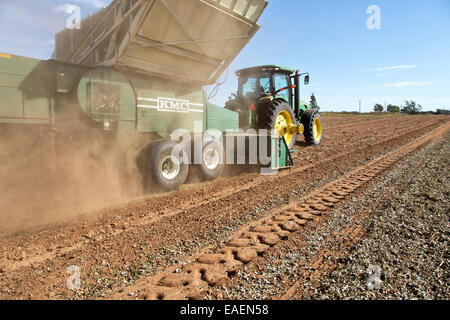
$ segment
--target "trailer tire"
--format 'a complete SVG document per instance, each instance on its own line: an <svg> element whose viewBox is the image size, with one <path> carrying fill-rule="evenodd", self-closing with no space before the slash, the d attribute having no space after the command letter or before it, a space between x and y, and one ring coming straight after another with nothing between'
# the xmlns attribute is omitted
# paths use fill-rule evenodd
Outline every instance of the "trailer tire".
<svg viewBox="0 0 450 320"><path fill-rule="evenodd" d="M304 134L305 140L308 145L318 145L321 143L323 136L323 126L322 119L320 115L319 110L314 108L312 108L305 111L302 116L301 121L304 126Z"/></svg>
<svg viewBox="0 0 450 320"><path fill-rule="evenodd" d="M202 150L202 164L198 166L203 177L207 181L212 181L216 179L222 175L224 168L224 149L222 144L218 142L213 141L205 144Z"/></svg>
<svg viewBox="0 0 450 320"><path fill-rule="evenodd" d="M149 158L148 167L150 176L159 187L164 191L173 191L179 189L184 183L188 175L189 168L186 154L183 149L179 153L175 154L174 149L178 146L170 141L162 140L154 143L149 147Z"/></svg>
<svg viewBox="0 0 450 320"><path fill-rule="evenodd" d="M293 110L289 104L285 101L281 99L276 99L267 105L262 116L261 129L275 130L280 124L280 120L285 123L280 126L291 125L296 125L296 118ZM286 133L285 138L287 144L289 149L292 149L296 141L297 134L293 133Z"/></svg>

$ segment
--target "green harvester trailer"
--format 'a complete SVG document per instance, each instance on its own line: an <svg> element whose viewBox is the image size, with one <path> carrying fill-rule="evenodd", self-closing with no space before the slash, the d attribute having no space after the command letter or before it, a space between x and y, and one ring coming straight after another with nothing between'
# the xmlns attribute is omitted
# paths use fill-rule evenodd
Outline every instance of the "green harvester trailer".
<svg viewBox="0 0 450 320"><path fill-rule="evenodd" d="M259 29L257 22L267 5L266 0L115 0L107 7L81 21L80 29L66 29L56 35L56 47L52 59L45 61L0 53L0 127L36 131L32 128L39 128L39 134L54 148L69 141L83 141L93 154L101 154L105 148L113 148L123 153L125 159L136 162L146 183L155 182L164 190L176 190L186 181L190 163L196 163L206 180L216 179L222 173L225 150L223 140L225 136L239 139L247 129L268 129L277 134L266 134L272 170L293 166L290 151L298 134L304 133L308 143L319 144L322 138L322 123L317 110L300 101L299 80L302 75L297 71L277 66L262 66L238 71L239 89L223 108L208 102L203 86L214 84ZM201 160L196 162L193 155L199 153ZM201 138L200 147L194 142ZM307 73L304 82L310 82ZM175 135L182 129L183 135Z"/></svg>

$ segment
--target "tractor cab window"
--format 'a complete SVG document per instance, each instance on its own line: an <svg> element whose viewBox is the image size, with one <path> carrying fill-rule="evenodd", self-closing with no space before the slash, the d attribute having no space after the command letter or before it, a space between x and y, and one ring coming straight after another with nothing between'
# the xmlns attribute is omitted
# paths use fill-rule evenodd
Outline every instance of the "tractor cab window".
<svg viewBox="0 0 450 320"><path fill-rule="evenodd" d="M248 95L253 93L256 92L257 85L258 83L258 79L254 78L248 78L243 80L241 94L244 97L248 96Z"/></svg>
<svg viewBox="0 0 450 320"><path fill-rule="evenodd" d="M239 82L239 93L238 91L240 97L259 97L271 93L271 78L269 74L266 75L256 76L244 76L240 78Z"/></svg>
<svg viewBox="0 0 450 320"><path fill-rule="evenodd" d="M275 91L289 86L288 77L286 74L275 74L274 77L274 81ZM282 97L287 101L291 100L290 99L290 89L286 89L286 90L279 92L278 95Z"/></svg>
<svg viewBox="0 0 450 320"><path fill-rule="evenodd" d="M269 76L268 77L262 78L260 80L260 91L261 95L265 95L270 94L271 90L271 80Z"/></svg>

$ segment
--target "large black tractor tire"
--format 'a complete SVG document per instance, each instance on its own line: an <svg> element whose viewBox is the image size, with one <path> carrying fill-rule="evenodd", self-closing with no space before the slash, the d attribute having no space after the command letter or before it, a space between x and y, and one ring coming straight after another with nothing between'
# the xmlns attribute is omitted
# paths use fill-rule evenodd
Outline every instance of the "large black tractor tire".
<svg viewBox="0 0 450 320"><path fill-rule="evenodd" d="M266 106L265 110L263 111L261 123L261 128L264 129L272 130L276 129L280 114L289 124L297 125L295 115L293 110L289 104L285 101L281 99L276 99ZM296 142L297 134L288 134L284 136L289 149L293 148Z"/></svg>
<svg viewBox="0 0 450 320"><path fill-rule="evenodd" d="M318 109L311 108L313 109L308 109L304 112L302 116L301 121L304 126L304 134L305 140L308 145L318 145L321 143L323 136L323 123Z"/></svg>
<svg viewBox="0 0 450 320"><path fill-rule="evenodd" d="M175 154L173 153L174 148L179 148L173 143L166 140L162 140L152 143L146 153L147 164L146 168L147 170L146 175L147 185L150 182L154 182L158 187L164 191L171 191L179 189L184 183L188 175L189 167L187 158L185 152L181 150Z"/></svg>
<svg viewBox="0 0 450 320"><path fill-rule="evenodd" d="M202 153L202 164L198 166L201 174L204 180L208 181L212 181L216 179L222 175L224 168L224 149L222 144L218 142L212 141L207 143L203 146Z"/></svg>

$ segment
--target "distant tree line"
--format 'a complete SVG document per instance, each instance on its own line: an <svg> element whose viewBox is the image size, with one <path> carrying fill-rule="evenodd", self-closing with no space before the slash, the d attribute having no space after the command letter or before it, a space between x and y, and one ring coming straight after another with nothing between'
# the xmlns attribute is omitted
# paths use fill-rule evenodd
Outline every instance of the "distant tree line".
<svg viewBox="0 0 450 320"><path fill-rule="evenodd" d="M384 109L383 105L379 104L375 104L374 108L374 112L383 112L384 110Z"/></svg>
<svg viewBox="0 0 450 320"><path fill-rule="evenodd" d="M435 114L442 115L450 115L450 110L442 109L437 109L435 113Z"/></svg>
<svg viewBox="0 0 450 320"><path fill-rule="evenodd" d="M423 108L422 105L418 104L414 101L412 100L410 101L406 100L405 105L401 107L394 105L390 104L386 107L386 111L392 113L403 113L412 114L425 113L444 114L449 115L450 111L445 109L437 109L436 112L422 112ZM374 112L384 112L384 106L378 103L374 105Z"/></svg>
<svg viewBox="0 0 450 320"><path fill-rule="evenodd" d="M400 112L400 107L395 105L389 104L387 107L387 112L393 113L397 113Z"/></svg>
<svg viewBox="0 0 450 320"><path fill-rule="evenodd" d="M401 110L402 113L416 114L421 112L423 108L422 105L418 104L414 101L410 100L412 101L405 101L405 105Z"/></svg>

